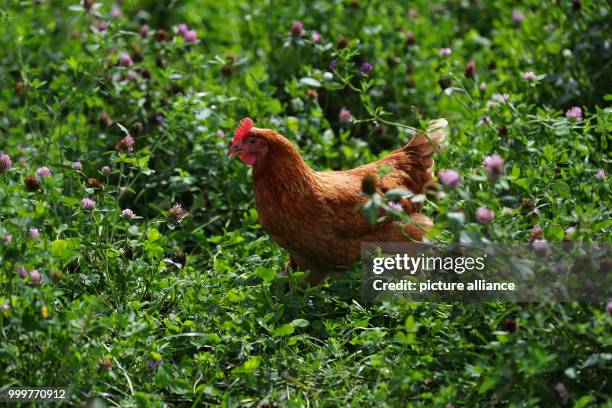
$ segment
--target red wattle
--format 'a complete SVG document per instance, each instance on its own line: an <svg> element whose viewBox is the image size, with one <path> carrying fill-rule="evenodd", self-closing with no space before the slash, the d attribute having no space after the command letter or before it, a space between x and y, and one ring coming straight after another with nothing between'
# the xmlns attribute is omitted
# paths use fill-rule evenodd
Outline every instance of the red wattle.
<svg viewBox="0 0 612 408"><path fill-rule="evenodd" d="M253 165L256 161L256 157L257 156L244 154L240 156L240 160L249 165Z"/></svg>

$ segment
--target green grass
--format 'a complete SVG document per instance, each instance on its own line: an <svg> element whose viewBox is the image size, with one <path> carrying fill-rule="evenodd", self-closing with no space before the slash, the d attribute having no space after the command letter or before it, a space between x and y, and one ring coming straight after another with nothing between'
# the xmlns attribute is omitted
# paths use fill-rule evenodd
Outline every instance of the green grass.
<svg viewBox="0 0 612 408"><path fill-rule="evenodd" d="M0 5L0 152L12 157L12 170L0 174L0 330L0 386L68 386L71 406L93 401L122 406L466 406L610 406L611 318L604 303L366 303L361 297L361 267L315 288L277 276L287 257L258 224L248 166L226 158L235 125L246 115L292 139L314 169L346 169L373 160L411 139L407 127L423 128L431 118L447 117L451 130L447 150L436 158L437 169L455 169L462 177L458 188L445 188L424 210L437 224L428 239L445 242L527 242L538 225L545 240L610 243L610 75L610 4L604 1L517 2L442 2L344 1L300 3L124 0L121 17L111 18L111 2L89 11L68 0L29 2L7 1ZM496 153L505 160L505 175L490 181L482 161ZM181 22L196 30L200 42L189 45L176 30ZM29 192L25 180L45 165L53 175L38 178L39 188ZM169 221L168 211L177 202L189 213L178 223ZM128 131L136 141L132 151L119 152L115 147ZM479 224L474 214L479 206L495 213L492 223ZM20 268L41 273L42 285L19 275ZM304 23L304 37L288 35L297 20ZM344 106L356 121L341 124L339 113ZM567 109L580 106L582 119L566 118ZM82 210L85 196L97 201L95 211ZM132 67L118 65L121 54L131 55ZM375 66L365 77L358 72L365 61ZM122 219L124 208L131 208L138 218ZM145 22L152 30L145 39L138 33ZM322 42L312 43L313 30L322 34ZM528 70L536 74L534 82L522 78ZM439 55L442 47L453 48L449 57ZM513 22L513 11L520 11L525 19ZM32 238L29 228L38 228L40 238ZM464 68L473 59L476 71Z"/></svg>

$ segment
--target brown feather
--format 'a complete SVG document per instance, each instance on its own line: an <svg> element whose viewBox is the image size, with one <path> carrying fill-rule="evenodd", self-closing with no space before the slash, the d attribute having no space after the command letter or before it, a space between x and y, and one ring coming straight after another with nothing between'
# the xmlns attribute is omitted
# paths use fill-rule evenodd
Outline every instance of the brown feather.
<svg viewBox="0 0 612 408"><path fill-rule="evenodd" d="M394 170L378 181L381 192L396 188L404 188L415 194L424 194L427 188L435 186L432 174L433 155L439 148L446 134L446 122L437 122L439 129L430 128L426 134L416 136L404 147L379 160L350 170L315 172L304 162L297 149L288 139L272 130L253 128L252 134L265 138L268 144L268 152L256 161L253 167L253 187L261 225L268 231L274 241L287 250L299 270L311 270L310 283L317 283L329 273L349 266L361 258L361 242L399 242L411 240L420 241L432 224L430 219L419 213L423 205L405 200L401 201L405 212L411 215L414 223L402 229L391 220L371 225L359 209L368 198L361 193L361 181L365 175L376 172L380 166L390 167Z"/></svg>

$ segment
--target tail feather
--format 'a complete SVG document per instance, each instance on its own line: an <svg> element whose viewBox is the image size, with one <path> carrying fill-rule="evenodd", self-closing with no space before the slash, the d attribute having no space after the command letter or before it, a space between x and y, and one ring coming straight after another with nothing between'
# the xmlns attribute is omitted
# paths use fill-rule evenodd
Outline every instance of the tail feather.
<svg viewBox="0 0 612 408"><path fill-rule="evenodd" d="M426 175L421 180L422 191L429 189L436 189L436 185L433 178L434 162L433 157L434 153L440 152L442 149L449 132L447 119L442 118L434 120L430 123L425 133L422 133L414 137L404 148L410 157L412 157L413 163L417 164L413 171L418 169ZM417 176L412 172L411 177L415 178Z"/></svg>
<svg viewBox="0 0 612 408"><path fill-rule="evenodd" d="M422 133L414 137L407 145L407 147L416 148L421 155L430 155L441 150L449 132L448 123L444 118L434 120L430 123L425 133Z"/></svg>

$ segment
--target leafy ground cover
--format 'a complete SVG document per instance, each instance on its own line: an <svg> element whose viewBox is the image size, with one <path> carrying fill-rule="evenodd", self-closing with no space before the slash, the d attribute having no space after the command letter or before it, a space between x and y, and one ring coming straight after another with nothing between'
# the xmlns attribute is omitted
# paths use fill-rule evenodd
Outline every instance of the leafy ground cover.
<svg viewBox="0 0 612 408"><path fill-rule="evenodd" d="M361 300L360 268L318 287L307 288L276 277L287 257L258 225L247 166L226 159L236 121L249 114L260 127L272 127L294 141L315 169L345 169L364 163L406 143L412 137L406 126L424 128L430 118L446 117L451 127L448 149L436 159L441 192L424 206L437 224L428 239L449 242L610 242L610 95L610 4L604 1L514 2L343 1L275 2L126 0L122 2L9 0L0 5L0 270L0 384L15 386L67 386L71 405L93 403L114 406L434 406L610 406L612 304L590 303L397 303L367 304Z"/></svg>

